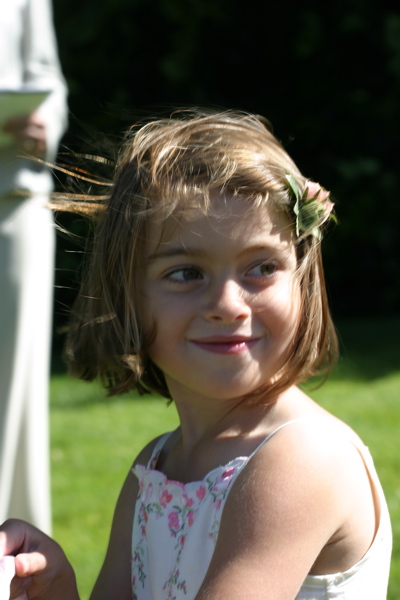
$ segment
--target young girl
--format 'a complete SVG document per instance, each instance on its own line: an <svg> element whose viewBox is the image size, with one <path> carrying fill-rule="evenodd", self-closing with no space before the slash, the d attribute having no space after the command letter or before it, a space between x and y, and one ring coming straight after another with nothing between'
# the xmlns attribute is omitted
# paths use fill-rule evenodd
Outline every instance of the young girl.
<svg viewBox="0 0 400 600"><path fill-rule="evenodd" d="M328 192L303 176L261 119L247 114L228 112L217 114L188 114L150 123L129 133L120 155L109 201L77 204L75 209L95 213L100 219L91 260L73 316L66 353L73 373L89 381L99 376L112 395L137 388L141 393L158 392L176 404L181 426L149 443L134 461L118 500L106 557L90 599L95 600L316 600L322 599L383 600L386 596L391 547L391 529L386 503L368 450L350 428L314 403L297 385L332 366L336 356L336 337L328 310L320 250L321 231L333 214ZM12 599L26 591L29 598L74 600L78 598L73 571L57 543L24 522L6 521L0 534L0 555L16 555Z"/></svg>

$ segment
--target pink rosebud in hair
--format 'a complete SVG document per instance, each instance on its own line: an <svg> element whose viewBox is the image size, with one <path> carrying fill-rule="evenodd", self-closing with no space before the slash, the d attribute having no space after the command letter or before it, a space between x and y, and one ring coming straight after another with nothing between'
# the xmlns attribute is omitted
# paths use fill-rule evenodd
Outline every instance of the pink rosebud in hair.
<svg viewBox="0 0 400 600"><path fill-rule="evenodd" d="M319 204L323 205L325 214L330 214L335 204L329 200L330 192L320 186L320 184L316 182L309 181L306 186L307 193L306 198L308 200L316 200Z"/></svg>
<svg viewBox="0 0 400 600"><path fill-rule="evenodd" d="M286 178L289 188L289 192L294 200L293 209L295 217L295 231L298 238L313 234L320 242L322 238L321 225L330 218L336 222L336 218L332 211L334 204L330 199L330 192L322 188L320 184L316 182L308 181L303 189L300 186L295 177L288 173Z"/></svg>

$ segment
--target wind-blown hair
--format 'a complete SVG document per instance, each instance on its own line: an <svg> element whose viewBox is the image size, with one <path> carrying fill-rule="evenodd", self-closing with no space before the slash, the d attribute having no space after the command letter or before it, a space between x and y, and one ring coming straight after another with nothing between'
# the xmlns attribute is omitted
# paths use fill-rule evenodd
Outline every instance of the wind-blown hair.
<svg viewBox="0 0 400 600"><path fill-rule="evenodd" d="M155 331L143 331L141 317L143 299L141 295L144 247L149 221L154 219L162 223L171 215L192 208L199 208L206 213L211 210L210 193L216 191L250 201L251 210L263 211L269 204L286 216L288 226L294 229L293 198L288 188L287 174L291 175L303 190L307 181L261 118L241 112L226 112L214 113L187 111L173 114L170 118L132 127L127 134L117 161L111 193L104 200L64 204L64 208L97 217L97 225L90 257L78 297L73 308L66 348L66 357L71 373L85 380L100 378L111 396L137 388L141 393L156 392L170 399L163 374L152 362L146 353ZM278 393L315 375L329 371L337 356L337 340L329 311L319 242L314 235L306 235L297 240L298 274L301 292L301 318L284 366L271 386L263 392L264 398L274 398ZM57 202L55 208L63 208L62 203Z"/></svg>

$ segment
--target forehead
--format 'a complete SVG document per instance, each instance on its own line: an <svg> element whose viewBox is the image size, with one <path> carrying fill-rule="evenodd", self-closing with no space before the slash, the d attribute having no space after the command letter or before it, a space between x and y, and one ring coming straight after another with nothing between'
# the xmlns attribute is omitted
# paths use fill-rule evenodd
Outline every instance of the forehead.
<svg viewBox="0 0 400 600"><path fill-rule="evenodd" d="M183 246L209 245L211 248L212 242L223 243L234 242L253 246L257 243L275 247L281 249L294 248L295 239L293 229L286 216L280 212L270 203L266 202L261 205L257 205L251 199L228 195L216 194L210 198L210 204L207 210L194 207L176 210L172 215L165 219L155 220L149 224L147 239L147 253L153 253L156 248L179 244Z"/></svg>

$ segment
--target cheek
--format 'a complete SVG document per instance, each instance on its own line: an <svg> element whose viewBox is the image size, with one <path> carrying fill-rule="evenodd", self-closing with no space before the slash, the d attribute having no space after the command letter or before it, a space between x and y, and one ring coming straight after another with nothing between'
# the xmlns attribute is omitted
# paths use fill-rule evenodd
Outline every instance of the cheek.
<svg viewBox="0 0 400 600"><path fill-rule="evenodd" d="M269 323L267 320L267 324L271 329L271 333L275 334L277 343L282 345L282 351L289 347L296 336L300 320L301 312L301 299L300 288L298 282L292 279L284 284L276 290L271 300L269 315Z"/></svg>
<svg viewBox="0 0 400 600"><path fill-rule="evenodd" d="M301 302L300 288L296 279L293 278L282 283L282 285L275 289L271 298L271 303L278 317L280 314L285 321L292 323L297 321L300 310Z"/></svg>

